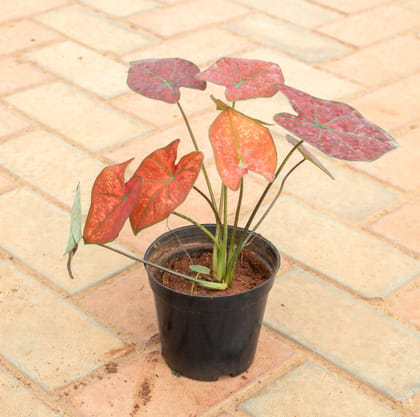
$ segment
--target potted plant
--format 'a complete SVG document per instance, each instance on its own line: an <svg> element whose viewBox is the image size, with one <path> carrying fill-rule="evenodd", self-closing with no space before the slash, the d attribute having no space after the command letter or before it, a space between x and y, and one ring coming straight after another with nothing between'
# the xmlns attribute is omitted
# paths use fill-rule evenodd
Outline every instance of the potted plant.
<svg viewBox="0 0 420 417"><path fill-rule="evenodd" d="M390 135L369 121L347 104L316 98L285 83L281 69L277 64L258 60L222 58L203 72L194 64L181 58L138 60L130 64L127 83L131 89L146 97L176 104L187 127L192 144L192 151L177 161L178 138L148 155L141 155L142 161L130 179L124 177L130 160L104 169L97 177L92 190L92 201L83 231L85 244L97 244L144 263L155 298L163 356L173 371L195 379L213 380L222 375L236 375L246 370L253 360L267 296L281 261L276 247L255 232L278 200L289 177L304 161L309 161L332 177L331 173L301 144L305 141L329 156L346 160L372 161L396 147L397 143ZM180 87L206 90L207 81L225 86L227 103L212 96L218 114L209 128L209 136L220 181L221 192L217 196L200 151L203 138L196 137L180 102ZM284 158L278 163L276 146L267 123L244 113L243 101L253 98L269 97L281 92L287 99L297 114L278 113L273 116L275 122L293 134L285 136L291 146ZM172 214L187 220L192 225L170 231L156 239L145 253L143 260L106 245L117 237L127 218L135 235ZM245 177L248 171L253 171L266 179L266 185L249 216L241 224ZM176 210L192 189L202 197L203 205L209 205L213 214L212 224L202 224ZM80 196L78 189L73 207L71 231L68 247L69 267L82 237L81 226ZM236 194L233 220L227 216L232 193ZM199 174L203 174L206 190L199 189L195 184ZM301 160L290 167L291 155L300 152ZM277 187L274 196L268 197L275 183ZM245 287L236 291L236 284L243 282ZM237 276L244 272L250 283Z"/></svg>

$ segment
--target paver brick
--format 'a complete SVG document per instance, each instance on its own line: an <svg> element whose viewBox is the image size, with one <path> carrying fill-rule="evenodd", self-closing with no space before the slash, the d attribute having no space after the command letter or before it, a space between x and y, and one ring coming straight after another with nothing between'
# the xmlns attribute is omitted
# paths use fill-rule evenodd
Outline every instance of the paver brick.
<svg viewBox="0 0 420 417"><path fill-rule="evenodd" d="M420 374L420 336L370 308L358 300L300 270L292 270L279 278L275 283L267 307L265 322L276 329L321 355L342 368L394 398L407 399L417 391Z"/></svg>
<svg viewBox="0 0 420 417"><path fill-rule="evenodd" d="M409 280L420 271L420 262L374 237L347 227L284 196L259 229L260 233L270 240L285 254L322 273L366 297L380 297L386 295Z"/></svg>
<svg viewBox="0 0 420 417"><path fill-rule="evenodd" d="M395 298L391 303L391 309L398 317L411 323L420 328L420 287L411 290Z"/></svg>
<svg viewBox="0 0 420 417"><path fill-rule="evenodd" d="M260 339L254 363L246 373L236 377L221 378L217 381L211 383L174 376L161 357L158 351L151 352L125 367L120 367L117 374L111 374L81 390L70 397L68 402L84 417L129 417L137 415L147 417L163 416L168 417L176 417L194 415L200 415L225 399L235 392L251 383L255 382L260 375L281 365L295 353L287 346L273 339L263 329Z"/></svg>
<svg viewBox="0 0 420 417"><path fill-rule="evenodd" d="M369 226L369 229L383 236L388 239L397 243L419 254L420 254L420 203L407 203L400 207L396 210L384 216Z"/></svg>
<svg viewBox="0 0 420 417"><path fill-rule="evenodd" d="M41 189L70 208L74 198L74 190L79 181L81 185L81 199L84 213L86 213L90 204L91 188L96 177L104 167L104 165L83 152L71 146L49 132L41 131L36 131L19 136L0 145L0 164L16 175Z"/></svg>
<svg viewBox="0 0 420 417"><path fill-rule="evenodd" d="M89 293L79 301L79 305L90 314L106 325L112 325L114 328L127 334L138 343L144 345L154 339L158 332L153 299L153 295L149 285L146 273L142 265L119 280Z"/></svg>
<svg viewBox="0 0 420 417"><path fill-rule="evenodd" d="M259 13L232 21L224 26L229 30L240 35L251 39L265 46L275 48L308 62L320 62L337 57L349 51L348 47L334 40L310 31L305 28L299 27Z"/></svg>
<svg viewBox="0 0 420 417"><path fill-rule="evenodd" d="M248 9L232 2L224 0L214 0L210 2L205 0L194 0L187 3L176 4L171 6L157 8L129 18L129 21L151 32L163 37L167 38L181 33L203 28L204 26L220 22L248 13ZM214 39L213 42L218 43L220 39Z"/></svg>
<svg viewBox="0 0 420 417"><path fill-rule="evenodd" d="M367 115L371 121L388 130L395 129L416 121L419 117L418 112L417 105L420 101L420 90L418 87L420 84L420 74L416 73L397 82L387 85L350 102L350 104L356 108L363 114Z"/></svg>
<svg viewBox="0 0 420 417"><path fill-rule="evenodd" d="M387 0L369 0L369 2L362 0L354 0L350 1L346 0L316 0L317 3L343 12L350 13L355 13L362 10L372 8L381 4L387 2Z"/></svg>
<svg viewBox="0 0 420 417"><path fill-rule="evenodd" d="M342 41L358 46L364 46L390 37L411 29L419 25L419 15L409 10L391 4L382 6L354 15L349 16L318 28L318 30Z"/></svg>
<svg viewBox="0 0 420 417"><path fill-rule="evenodd" d="M135 169L136 164L138 165L146 156L158 149L166 146L177 138L181 140L178 147L178 155L182 156L194 150L187 128L182 124L178 124L156 131L146 137L140 137L131 141L124 145L105 153L108 158L118 163L133 157L136 158L128 169ZM210 142L208 138L208 128L212 121L216 118L217 114L211 112L190 118L190 124L199 145L200 150L204 153L206 161L212 160L213 156ZM163 109L169 105L164 106L158 106ZM166 114L160 117L167 118Z"/></svg>
<svg viewBox="0 0 420 417"><path fill-rule="evenodd" d="M62 83L58 82L44 85L9 96L5 99L27 114L87 148L93 150L99 150L133 138L147 131L146 127L115 110Z"/></svg>
<svg viewBox="0 0 420 417"><path fill-rule="evenodd" d="M24 416L39 417L60 417L55 413L47 406L37 398L25 387L18 381L14 378L0 370L0 415L7 417L20 417Z"/></svg>
<svg viewBox="0 0 420 417"><path fill-rule="evenodd" d="M306 163L293 173L287 183L285 191L304 201L312 206L354 223L360 222L377 212L398 201L399 195L379 185L356 172L346 169L326 158L319 157L323 164L327 167L334 177L335 182L312 164ZM296 157L292 162L297 163L301 158Z"/></svg>
<svg viewBox="0 0 420 417"><path fill-rule="evenodd" d="M74 293L119 272L133 263L121 256L94 245L82 245L79 249L73 264L73 272L76 279L69 279L66 268L66 257L63 256L67 243L70 225L70 213L64 211L24 188L18 188L0 196L0 227L2 238L1 247L5 250L59 287L70 293Z"/></svg>
<svg viewBox="0 0 420 417"><path fill-rule="evenodd" d="M152 42L151 38L114 21L106 18L90 9L77 5L73 5L48 12L37 17L37 20L66 35L99 51L105 52L110 51L119 55L125 54L131 51L145 46Z"/></svg>
<svg viewBox="0 0 420 417"><path fill-rule="evenodd" d="M11 57L0 58L0 77L2 81L0 85L0 94L2 95L9 94L18 89L32 86L32 85L46 81L50 79L50 75L42 71L34 65Z"/></svg>
<svg viewBox="0 0 420 417"><path fill-rule="evenodd" d="M195 31L177 36L169 39L162 43L145 48L131 53L122 57L128 62L141 59L156 58L167 58L175 55L191 61L198 65L209 64L224 56L234 56L239 52L253 46L253 43L246 39L233 34L217 27L208 27L210 28ZM215 42L216 39L223 39L223 42Z"/></svg>
<svg viewBox="0 0 420 417"><path fill-rule="evenodd" d="M410 130L400 137L397 137L400 147L388 153L378 160L371 164L361 164L351 163L352 167L367 173L398 188L408 191L414 191L420 188L420 175L412 175L418 168L418 162L420 159L420 148L417 146L420 133L420 128Z"/></svg>
<svg viewBox="0 0 420 417"><path fill-rule="evenodd" d="M33 379L49 389L57 388L91 371L100 365L128 351L129 347L114 335L106 329L100 326L73 306L33 279L6 262L1 262L0 267L0 276L2 292L0 294L0 352L10 361L18 366Z"/></svg>
<svg viewBox="0 0 420 417"><path fill-rule="evenodd" d="M110 98L128 91L126 84L127 69L124 65L71 41L66 41L37 50L25 55L25 58L30 60L52 73L68 81L92 92L103 98Z"/></svg>
<svg viewBox="0 0 420 417"><path fill-rule="evenodd" d="M419 364L420 351L414 330L420 325L418 280L420 269L416 232L419 183L418 168L419 39L418 0L215 0L0 0L0 368L8 362L7 369L0 369L0 415L10 417L63 417L77 414L81 417L183 417L195 415L274 417L403 417L383 405L394 403L404 414L420 417ZM322 98L348 101L371 120L393 132L402 147L371 164L325 162L338 181L322 180L313 166L306 167L287 184L286 195L261 230L284 253L282 271L269 300L267 315L271 329L263 328L255 363L246 374L209 384L174 377L158 353L158 340L152 296L143 267L95 245L81 245L73 263L74 281L67 277L65 252L75 185L81 181L83 212L88 210L91 184L103 165L97 158L121 162L135 155L129 173L145 154L181 136L180 155L192 150L177 107L140 97L126 87L127 62L137 59L178 55L205 67L221 56L237 56L275 61L282 67L288 84ZM213 155L208 139L208 126L217 114L208 94L224 100L224 88L209 83L206 93L182 89L182 102L207 157ZM140 257L155 236L186 222L174 216L167 222L162 222L134 237L127 223L117 242ZM275 111L294 111L280 93L271 98L237 103L238 109L268 122ZM209 220L210 209L194 191L179 211L200 220ZM258 175L247 176L245 211L253 209L255 191L266 182ZM322 366L308 361L273 382L272 378L307 358L308 350L323 357ZM62 387L94 370L109 360L115 363L80 384ZM276 137L286 132L277 125L272 127L280 155L291 149ZM301 345L299 356L280 340L286 336ZM319 279L295 269L296 260L305 268L325 274ZM211 179L218 179L215 164L206 159ZM136 352L118 360L132 349L115 335L138 347ZM29 382L26 387L17 380L22 373ZM363 297L386 296L383 303ZM352 296L323 281L348 289ZM367 305L379 305L383 315ZM201 175L196 185L205 189ZM376 390L363 389L364 381ZM397 197L403 200L395 211Z"/></svg>
<svg viewBox="0 0 420 417"><path fill-rule="evenodd" d="M336 74L363 84L369 87L378 86L390 81L410 75L420 68L420 40L407 36L400 36L360 50L350 55L321 65L322 67ZM363 65L359 64L363 61Z"/></svg>
<svg viewBox="0 0 420 417"><path fill-rule="evenodd" d="M0 25L0 54L6 54L22 50L23 49L35 47L61 38L61 36L57 33L29 20L20 20L13 22L7 23Z"/></svg>
<svg viewBox="0 0 420 417"><path fill-rule="evenodd" d="M332 373L312 362L306 362L301 365L241 404L240 408L254 417L299 417L333 417L337 416L344 417L398 417L397 413L369 397Z"/></svg>
<svg viewBox="0 0 420 417"><path fill-rule="evenodd" d="M14 111L0 104L0 137L18 133L26 129L31 127L33 125L31 121Z"/></svg>
<svg viewBox="0 0 420 417"><path fill-rule="evenodd" d="M314 96L333 100L337 100L357 93L361 90L361 86L356 83L346 80L341 77L335 76L328 72L315 68L308 64L304 63L297 59L293 58L278 50L267 48L256 48L240 54L241 57L251 59L260 59L277 63L281 68L287 84L294 87L305 91ZM276 96L276 107L271 106L271 113L280 111L279 100L279 96ZM258 103L255 107L259 107L261 103L260 99L255 101L246 103L247 109L249 104ZM268 117L266 112L265 118Z"/></svg>
<svg viewBox="0 0 420 417"><path fill-rule="evenodd" d="M401 3L400 2L400 7L403 7L408 9L413 10L419 13L420 13L420 3L416 0L406 0Z"/></svg>
<svg viewBox="0 0 420 417"><path fill-rule="evenodd" d="M16 186L16 182L8 175L2 172L0 172L0 193L3 193L10 190L15 186Z"/></svg>
<svg viewBox="0 0 420 417"><path fill-rule="evenodd" d="M270 0L260 0L256 2L252 0L238 0L242 3L261 12L264 12L270 15L303 27L311 28L331 21L341 17L341 14L325 8L316 5L303 0L278 0L274 2Z"/></svg>
<svg viewBox="0 0 420 417"><path fill-rule="evenodd" d="M20 18L42 12L51 8L58 7L67 4L69 0L47 0L37 1L17 0L2 0L0 4L0 21L5 21Z"/></svg>
<svg viewBox="0 0 420 417"><path fill-rule="evenodd" d="M81 2L96 9L100 10L105 13L107 13L120 18L122 17L126 17L130 15L158 7L160 4L153 0L81 0Z"/></svg>

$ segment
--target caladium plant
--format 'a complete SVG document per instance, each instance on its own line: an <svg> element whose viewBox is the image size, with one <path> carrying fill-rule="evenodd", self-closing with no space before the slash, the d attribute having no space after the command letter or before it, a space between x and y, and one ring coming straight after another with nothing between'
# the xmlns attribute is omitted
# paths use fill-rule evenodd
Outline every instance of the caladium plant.
<svg viewBox="0 0 420 417"><path fill-rule="evenodd" d="M128 218L135 235L145 228L163 220L172 214L182 217L203 230L213 241L213 267L211 271L204 267L192 266L197 275L192 277L173 272L209 288L223 290L232 282L236 264L242 250L277 201L289 176L307 159L332 178L330 172L302 144L306 142L330 157L353 161L372 161L398 146L393 137L379 127L365 119L358 111L346 104L317 98L286 84L280 67L274 63L257 60L233 58L222 58L203 72L192 62L178 58L140 60L130 63L127 85L135 92L148 98L176 104L187 127L192 145L191 152L177 160L178 139L172 141L165 147L145 156L131 178L126 181L125 172L130 160L106 168L98 175L92 190L92 201L83 232L85 244L98 244L114 250L105 244L116 238ZM203 154L182 106L180 87L205 90L208 82L225 86L227 103L211 96L218 113L209 128L209 137L221 183L222 191L218 200L203 161ZM285 95L296 114L289 114L273 109L273 120L295 136L285 135L292 147L280 163L277 158L277 147L267 124L253 117L238 109L238 102L254 98L271 97L277 93ZM203 198L203 203L211 206L217 233L212 234L195 220L175 210L186 198L193 187ZM259 174L268 182L241 231L238 231L245 177L249 170ZM80 197L78 189L73 207L71 232L67 251L71 260L81 239L80 224ZM238 193L232 233L228 235L228 193ZM277 194L263 207L271 187L276 181L280 182ZM301 153L301 160L289 169L287 163L295 152ZM199 189L194 185L200 173L205 177L206 190ZM134 258L149 265L147 260ZM201 278L204 272L208 279ZM165 270L161 266L150 264Z"/></svg>

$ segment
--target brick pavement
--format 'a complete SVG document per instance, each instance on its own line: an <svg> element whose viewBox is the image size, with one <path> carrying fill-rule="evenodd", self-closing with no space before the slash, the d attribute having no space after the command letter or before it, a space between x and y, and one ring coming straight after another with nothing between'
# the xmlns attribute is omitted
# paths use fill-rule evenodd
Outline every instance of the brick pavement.
<svg viewBox="0 0 420 417"><path fill-rule="evenodd" d="M7 417L367 417L420 417L420 338L420 178L418 169L420 126L420 2L414 0L143 0L1 0L0 9L0 415ZM176 109L163 103L141 100L124 85L128 61L150 57L167 57L176 54L204 67L223 55L273 60L281 66L289 83L315 95L348 101L371 120L390 130L402 146L373 164L325 161L338 180L334 183L306 166L289 184L287 195L261 231L276 243L283 255L283 266L272 290L255 363L244 375L207 384L173 376L161 360L151 293L142 267L96 247L83 247L75 264L75 281L66 277L64 251L75 184L81 181L83 209L87 210L93 177L104 166L150 150L186 133ZM202 137L214 113L208 98L192 91L184 93L186 108ZM124 230L118 244L140 255L152 237L167 228L161 224L134 239ZM270 105L249 103L263 117ZM200 213L205 222L205 214L194 202L184 210Z"/></svg>

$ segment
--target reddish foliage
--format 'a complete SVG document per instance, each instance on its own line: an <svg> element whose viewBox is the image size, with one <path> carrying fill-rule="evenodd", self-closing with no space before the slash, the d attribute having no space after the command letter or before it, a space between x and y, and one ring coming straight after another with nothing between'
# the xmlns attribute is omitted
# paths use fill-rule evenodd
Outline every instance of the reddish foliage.
<svg viewBox="0 0 420 417"><path fill-rule="evenodd" d="M126 168L132 159L123 163L104 168L95 181L92 190L92 200L84 230L84 236L85 243L105 243L114 240L118 235L120 231L131 212L139 197L143 181L142 178L135 176L125 183L124 176Z"/></svg>
<svg viewBox="0 0 420 417"><path fill-rule="evenodd" d="M260 97L271 97L279 90L279 86L284 83L284 79L280 67L276 64L269 62L258 60L231 58L222 58L209 68L196 76L198 79L212 82L226 87L226 98L231 101Z"/></svg>
<svg viewBox="0 0 420 417"><path fill-rule="evenodd" d="M303 140L308 142L328 155L334 157L347 160L353 160L372 161L398 146L394 139L386 132L374 124L368 121L356 110L347 104L316 98L308 94L284 85L280 89L286 95L297 114L280 113L273 116L276 122Z"/></svg>
<svg viewBox="0 0 420 417"><path fill-rule="evenodd" d="M180 87L185 87L202 90L206 89L206 82L196 79L195 76L200 70L196 65L186 60L178 58L170 58L168 59L155 59L135 61L130 64L127 82L129 87L136 92L150 98L164 101L168 103L176 103L180 98Z"/></svg>
<svg viewBox="0 0 420 417"><path fill-rule="evenodd" d="M200 171L203 158L202 152L193 152L181 158L178 164L175 164L177 153L177 148L180 141L177 139L164 148L157 150L144 159L135 174L142 177L144 181L140 196L136 205L130 217L131 227L136 234L141 230L166 218L177 206L183 202L194 183Z"/></svg>
<svg viewBox="0 0 420 417"><path fill-rule="evenodd" d="M240 184L241 178L250 170L263 175L269 181L273 180L277 162L277 156L276 149L271 134L267 128L231 108L226 108L216 119L211 126L209 131L210 139L214 152L217 167L222 180L226 186L233 190L237 190Z"/></svg>

